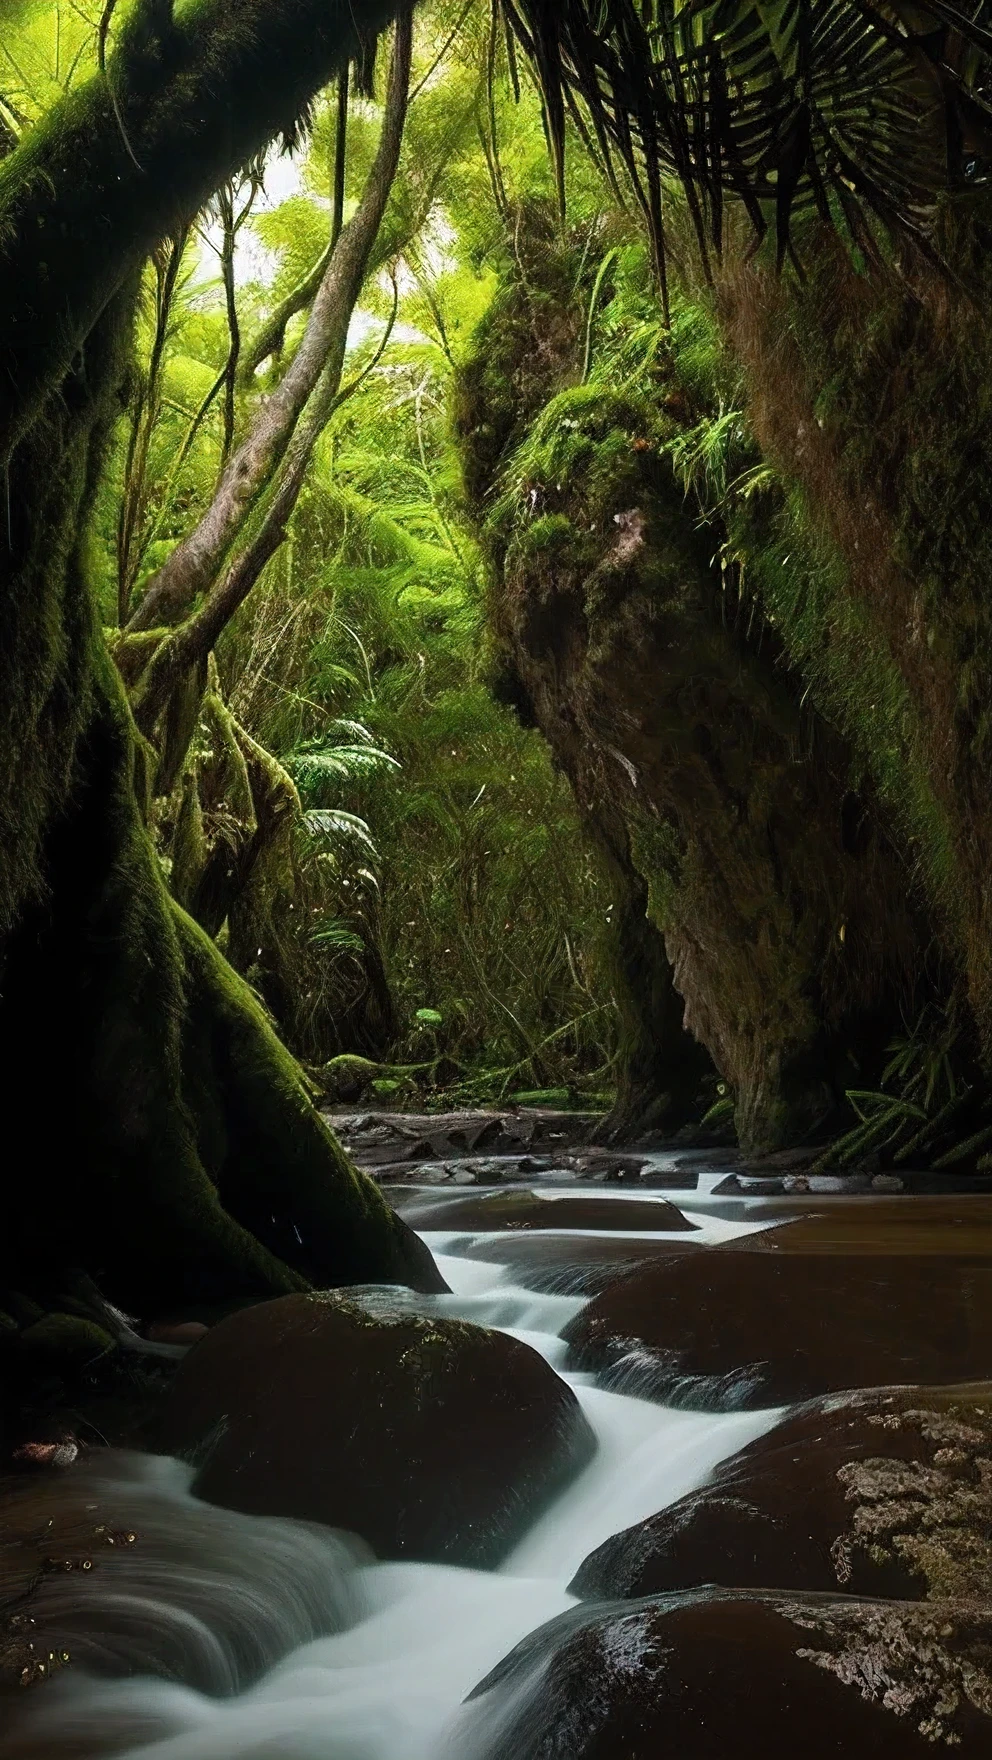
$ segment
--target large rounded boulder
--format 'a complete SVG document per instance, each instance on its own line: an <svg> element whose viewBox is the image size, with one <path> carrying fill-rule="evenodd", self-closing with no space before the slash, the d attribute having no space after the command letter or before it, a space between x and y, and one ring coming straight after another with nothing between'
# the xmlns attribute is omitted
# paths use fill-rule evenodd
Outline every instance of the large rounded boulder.
<svg viewBox="0 0 992 1760"><path fill-rule="evenodd" d="M703 1408L758 1408L789 1404L854 1387L944 1383L984 1376L992 1359L992 1256L932 1252L922 1240L918 1252L853 1251L835 1254L802 1245L779 1251L721 1247L657 1261L610 1285L575 1318L566 1331L573 1367L607 1373L608 1382L666 1402L677 1398Z"/></svg>
<svg viewBox="0 0 992 1760"><path fill-rule="evenodd" d="M696 1232L699 1228L676 1206L664 1198L614 1199L598 1196L547 1196L529 1191L513 1190L438 1202L429 1198L404 1208L404 1216L417 1231L438 1230L471 1233L536 1230L618 1231L622 1233Z"/></svg>
<svg viewBox="0 0 992 1760"><path fill-rule="evenodd" d="M163 1426L163 1447L200 1462L194 1490L208 1501L247 1512L309 1519L355 1532L384 1557L491 1567L498 1562L561 1487L588 1462L596 1448L594 1435L573 1392L533 1349L498 1332L414 1310L408 1302L382 1295L371 1307L338 1292L293 1295L240 1311L218 1326L184 1359L170 1397Z"/></svg>
<svg viewBox="0 0 992 1760"><path fill-rule="evenodd" d="M913 1760L952 1748L959 1760L977 1760L992 1751L992 1679L989 1668L992 1616L985 1610L949 1604L938 1609L830 1597L741 1594L710 1590L692 1596L660 1598L574 1610L529 1637L475 1690L464 1710L458 1753L471 1760L758 1760L801 1753L805 1760Z"/></svg>
<svg viewBox="0 0 992 1760"><path fill-rule="evenodd" d="M708 1483L645 1521L611 1537L585 1560L570 1588L583 1597L636 1597L716 1583L731 1587L839 1591L881 1599L986 1598L992 1578L992 1384L936 1390L918 1388L864 1391L801 1408L779 1427L721 1465Z"/></svg>

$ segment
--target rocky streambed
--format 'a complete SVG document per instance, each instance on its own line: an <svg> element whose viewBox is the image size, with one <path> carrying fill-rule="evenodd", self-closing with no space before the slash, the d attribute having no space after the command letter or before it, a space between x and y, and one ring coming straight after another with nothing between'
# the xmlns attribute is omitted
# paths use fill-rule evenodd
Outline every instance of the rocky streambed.
<svg viewBox="0 0 992 1760"><path fill-rule="evenodd" d="M159 1418L154 1453L88 1448L70 1468L36 1471L5 1487L0 1565L0 1760L435 1760L734 1760L801 1747L813 1759L992 1753L992 1198L975 1191L802 1190L796 1169L764 1169L758 1195L745 1169L655 1147L622 1156L589 1144L589 1121L553 1114L400 1120L372 1114L338 1121L346 1140L433 1251L449 1291L432 1297L379 1287L286 1298L225 1319L184 1358Z"/></svg>

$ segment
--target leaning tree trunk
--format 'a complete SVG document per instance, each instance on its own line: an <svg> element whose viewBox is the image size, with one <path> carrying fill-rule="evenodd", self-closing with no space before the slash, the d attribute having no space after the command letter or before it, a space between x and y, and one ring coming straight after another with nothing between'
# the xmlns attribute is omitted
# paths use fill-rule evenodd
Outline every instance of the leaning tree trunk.
<svg viewBox="0 0 992 1760"><path fill-rule="evenodd" d="M135 25L110 70L116 105L100 80L61 106L0 169L0 441L7 499L0 567L0 822L5 858L0 885L0 1023L9 1112L34 1138L8 1185L0 1263L0 1309L9 1309L4 1290L52 1303L85 1271L110 1299L144 1316L204 1311L305 1286L376 1279L439 1287L430 1256L340 1152L251 993L168 894L142 818L147 758L100 630L87 571L86 526L109 431L120 409L140 265L150 244L196 210L206 194L300 108L357 44L351 6L327 0L246 0L237 8L201 0L159 39ZM367 9L369 27L386 22L386 5Z"/></svg>

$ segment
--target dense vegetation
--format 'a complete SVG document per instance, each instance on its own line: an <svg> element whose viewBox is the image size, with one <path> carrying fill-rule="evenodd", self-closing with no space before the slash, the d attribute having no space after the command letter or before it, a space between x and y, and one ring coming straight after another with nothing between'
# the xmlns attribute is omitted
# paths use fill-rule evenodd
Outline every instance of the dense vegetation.
<svg viewBox="0 0 992 1760"><path fill-rule="evenodd" d="M732 1123L748 1150L816 1142L825 1163L907 1158L975 1168L992 1148L988 868L987 355L986 30L942 4L713 6L478 4L352 7L309 0L123 0L107 7L3 1L0 55L0 425L6 499L0 675L3 1027L11 1094L61 1097L46 1134L47 1193L18 1181L0 1271L0 1319L21 1349L92 1348L103 1294L147 1316L196 1312L319 1281L433 1276L412 1239L342 1157L313 1099L436 1105L543 1096L604 1109L610 1134Z"/></svg>

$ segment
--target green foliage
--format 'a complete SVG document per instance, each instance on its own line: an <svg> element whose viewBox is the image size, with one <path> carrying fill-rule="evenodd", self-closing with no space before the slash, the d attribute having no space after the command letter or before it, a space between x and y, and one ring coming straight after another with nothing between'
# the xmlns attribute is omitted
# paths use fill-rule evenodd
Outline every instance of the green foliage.
<svg viewBox="0 0 992 1760"><path fill-rule="evenodd" d="M506 15L535 68L544 96L549 137L563 182L568 110L583 103L600 153L626 170L643 206L664 285L667 237L664 202L673 183L682 190L702 258L722 250L729 197L746 215L758 243L774 224L779 267L793 250L793 220L812 211L850 238L862 256L877 262L879 226L898 238L919 240L933 224L938 197L967 177L966 131L984 104L990 49L985 6L976 21L937 0L933 30L921 31L917 7L905 0L769 0L757 7L739 0L610 0L512 0Z"/></svg>
<svg viewBox="0 0 992 1760"><path fill-rule="evenodd" d="M241 728L278 759L299 790L302 812L266 933L274 938L249 969L297 1051L315 1068L352 1052L420 1070L419 1083L461 1081L467 1098L543 1084L562 1088L611 1066L616 1021L601 952L609 921L610 887L587 850L570 794L540 741L490 696L481 564L463 504L462 472L450 432L452 378L488 309L506 253L508 203L549 198L554 190L538 104L528 87L515 102L500 41L496 82L489 93L490 20L442 2L421 13L411 111L401 170L380 242L380 258L398 277L397 321L381 360L375 358L394 297L388 272L371 276L355 323L344 377L352 392L320 441L285 544L217 649L224 700ZM163 328L160 265L148 269L136 340L136 400L101 492L98 528L106 622L114 623L123 589L132 604L213 495L225 438L222 378L232 345L219 270L222 234L214 210L186 242ZM245 351L326 249L337 117L334 93L318 100L309 134L292 158L269 154L259 189L244 179L232 191L233 211L244 214L234 255L238 324ZM345 214L355 202L376 146L378 102L353 97L348 124ZM279 381L279 353L236 388L235 435L243 432L255 399ZM573 199L594 237L603 181L593 169L576 176ZM121 506L131 484L136 508L130 585L119 579ZM288 356L306 316L299 309L284 334ZM207 829L231 836L220 802Z"/></svg>

